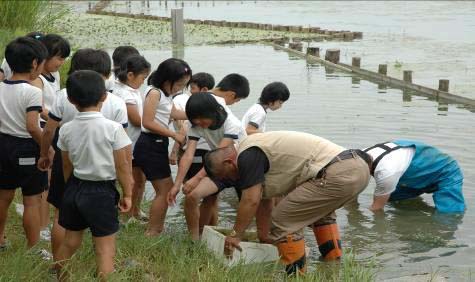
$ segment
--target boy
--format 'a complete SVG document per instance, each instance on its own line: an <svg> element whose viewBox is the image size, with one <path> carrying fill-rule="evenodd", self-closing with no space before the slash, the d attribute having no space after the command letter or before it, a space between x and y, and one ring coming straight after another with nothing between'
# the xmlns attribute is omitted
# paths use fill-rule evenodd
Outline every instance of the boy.
<svg viewBox="0 0 475 282"><path fill-rule="evenodd" d="M4 233L9 207L14 197L16 188L21 186L23 197L24 210L23 219L23 224L27 239L27 244L30 249L38 242L40 233L40 211L41 195L47 186L47 174L38 170L35 165L39 157L39 146L41 138L41 130L39 126L39 114L42 110L42 91L28 83L34 80L41 74L48 53L46 49L40 42L28 37L19 37L8 44L5 51L5 56L13 72L11 79L0 82L0 212L0 249L5 248L6 244Z"/></svg>
<svg viewBox="0 0 475 282"><path fill-rule="evenodd" d="M56 147L56 134L58 127L63 125L74 118L78 112L74 105L69 102L66 89L63 89L56 98L49 113L49 117L43 131L40 156L38 163L38 168L42 170L46 170L53 164L51 176L51 180L48 198L48 202L56 208L55 212L51 238L53 259L56 260L57 251L64 235L64 230L58 223L59 210L64 192L64 179L63 175L61 154L59 149L55 148L56 153L53 161L48 156L48 148L52 145ZM79 49L73 56L71 60L71 66L69 75L79 70L92 70L100 74L104 80L109 77L111 68L111 61L109 56L105 51L90 49ZM106 118L120 123L125 128L128 124L127 111L125 103L122 99L111 94L106 96L100 111Z"/></svg>
<svg viewBox="0 0 475 282"><path fill-rule="evenodd" d="M103 280L106 275L114 271L115 241L115 234L119 228L117 206L120 196L115 187L116 174L123 191L123 197L120 201L119 208L121 212L128 212L131 207L131 197L133 182L131 167L128 160L128 150L130 150L131 141L120 124L105 118L100 112L101 104L106 98L106 90L103 78L96 72L87 70L73 72L67 80L66 87L69 99L79 112L74 119L62 126L59 133L58 146L61 150L64 176L66 187L59 215L59 224L66 229L64 240L59 248L56 266L59 280L65 278L61 270L66 260L70 259L81 244L83 233L86 228L90 228L93 238L99 277Z"/></svg>

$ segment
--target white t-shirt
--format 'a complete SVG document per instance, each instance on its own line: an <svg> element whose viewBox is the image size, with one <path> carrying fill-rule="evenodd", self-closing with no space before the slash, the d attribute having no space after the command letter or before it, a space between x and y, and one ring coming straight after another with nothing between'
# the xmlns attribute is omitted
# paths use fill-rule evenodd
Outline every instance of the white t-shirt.
<svg viewBox="0 0 475 282"><path fill-rule="evenodd" d="M240 121L230 112L228 112L228 115L223 125L219 128L215 130L201 128L196 126L191 127L188 131L188 137L193 140L198 140L201 138L205 139L209 145L211 149L216 149L223 138L229 138L233 139L235 143L237 143L247 136L245 130L242 126Z"/></svg>
<svg viewBox="0 0 475 282"><path fill-rule="evenodd" d="M266 119L267 113L263 106L260 104L253 104L247 111L244 115L242 119L242 126L245 128L250 124L262 132L266 132Z"/></svg>
<svg viewBox="0 0 475 282"><path fill-rule="evenodd" d="M42 74L39 77L41 80L43 84L43 107L49 111L53 105L54 102L59 93L60 89L60 77L59 72L53 72L51 77L47 77Z"/></svg>
<svg viewBox="0 0 475 282"><path fill-rule="evenodd" d="M2 64L0 68L3 70L4 74L4 79L10 79L12 77L13 73L8 63L4 57Z"/></svg>
<svg viewBox="0 0 475 282"><path fill-rule="evenodd" d="M116 175L113 151L121 149L131 144L130 140L120 124L105 118L100 112L79 112L72 121L66 123L61 127L59 132L58 147L63 151L67 151L70 159L74 168L73 172L76 177L83 180L98 181L112 180L116 179Z"/></svg>
<svg viewBox="0 0 475 282"><path fill-rule="evenodd" d="M155 121L161 125L167 128L169 127L170 117L173 105L173 103L172 96L166 96L161 90L156 88L152 86L148 86L145 91L145 98L149 94L151 90L155 89L155 90L159 91L160 95L160 98L155 110ZM142 132L150 133L149 129L144 128L142 124Z"/></svg>
<svg viewBox="0 0 475 282"><path fill-rule="evenodd" d="M139 113L141 120L143 115L143 96L139 89L135 89L127 85L120 82L120 81L116 80L114 86L112 93L123 100L126 105L135 105ZM141 130L141 126L136 126L131 123L130 122L127 131L128 135L132 141L132 148L134 148L135 144L138 139L140 135Z"/></svg>
<svg viewBox="0 0 475 282"><path fill-rule="evenodd" d="M393 151L382 158L375 169L374 174L374 178L376 182L376 187L374 192L374 196L380 196L387 195L395 191L400 178L405 172L409 166L415 153L415 149L411 147L406 148L401 148ZM385 151L381 148L375 148L367 152L369 154L375 159ZM391 143L387 143L387 145L392 148L398 145Z"/></svg>
<svg viewBox="0 0 475 282"><path fill-rule="evenodd" d="M37 111L38 113L42 111L42 91L38 88L29 84L27 81L19 80L15 81L5 80L0 83L0 132L6 134L22 138L32 138L26 127L26 113L30 111Z"/></svg>
<svg viewBox="0 0 475 282"><path fill-rule="evenodd" d="M128 119L126 106L124 101L120 98L110 93L108 93L106 98L102 105L101 112L106 119L112 120L121 124L125 129L128 125ZM70 103L67 97L67 92L65 87L60 92L56 99L49 113L49 117L57 121L62 125L69 121L73 120L78 112L74 105Z"/></svg>
<svg viewBox="0 0 475 282"><path fill-rule="evenodd" d="M110 91L114 89L115 87L115 83L117 80L115 74L113 70L111 70L111 73L109 77L105 82L105 84L106 90Z"/></svg>
<svg viewBox="0 0 475 282"><path fill-rule="evenodd" d="M180 110L185 111L186 105L187 102L190 96L189 94L185 93L175 96L173 99L174 104L176 109ZM196 150L197 149L206 150L210 150L210 148L207 142L202 138L200 138L197 144ZM191 126L191 123L187 120L186 120L183 125L186 129L186 133L188 131ZM176 126L174 130L177 130ZM186 148L186 144L185 147L183 148Z"/></svg>

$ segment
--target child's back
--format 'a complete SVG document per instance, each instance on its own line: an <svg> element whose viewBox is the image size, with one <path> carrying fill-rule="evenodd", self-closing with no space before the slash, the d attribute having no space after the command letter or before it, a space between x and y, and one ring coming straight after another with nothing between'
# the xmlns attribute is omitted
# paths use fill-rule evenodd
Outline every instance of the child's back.
<svg viewBox="0 0 475 282"><path fill-rule="evenodd" d="M59 212L59 224L67 230L63 241L58 251L57 266L60 270L63 263L72 256L81 243L84 229L89 228L94 239L98 266L98 273L103 277L114 270L115 240L115 234L119 228L117 207L120 196L115 186L115 179L118 179L125 194L119 206L124 213L130 209L132 184L132 175L127 155L131 141L119 123L107 119L99 112L100 102L105 99L106 90L103 78L96 72L88 70L77 71L70 75L67 82L68 96L71 101L79 111L73 120L60 127L58 145L62 152L63 159L64 175L67 180L64 194ZM59 277L63 278L63 274L59 270Z"/></svg>
<svg viewBox="0 0 475 282"><path fill-rule="evenodd" d="M0 132L6 134L23 138L32 138L26 127L26 112L33 111L41 112L42 106L42 94L41 90L31 85L26 81L18 80L14 81L6 80L0 83Z"/></svg>
<svg viewBox="0 0 475 282"><path fill-rule="evenodd" d="M60 130L61 137L58 141L58 147L63 150L69 153L74 169L74 175L78 178L85 180L96 181L112 180L116 178L114 164L113 151L129 145L130 141L121 125L104 117L100 112L79 112L73 120L63 125Z"/></svg>

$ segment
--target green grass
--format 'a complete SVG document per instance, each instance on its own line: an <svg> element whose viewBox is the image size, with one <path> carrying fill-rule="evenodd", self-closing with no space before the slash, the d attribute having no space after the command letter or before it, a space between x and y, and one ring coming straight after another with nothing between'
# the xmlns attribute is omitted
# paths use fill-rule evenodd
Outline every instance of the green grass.
<svg viewBox="0 0 475 282"><path fill-rule="evenodd" d="M145 226L138 223L133 223L121 228L117 241L116 272L110 277L112 281L261 281L374 281L376 268L372 262L359 262L349 250L341 263L331 263L311 262L307 276L290 279L286 277L280 264L274 263L255 265L241 265L231 268L226 267L201 244L193 243L180 227L168 225L168 233L157 238L148 238L143 235ZM21 218L16 214L12 205L6 231L6 235L11 243L11 247L0 254L0 281L47 281L52 278L48 271L50 264L45 262L25 249L25 239L21 225ZM84 238L83 245L68 264L67 269L71 275L71 281L95 281L95 259L90 234L86 232ZM44 248L49 249L49 243L41 242L37 248Z"/></svg>
<svg viewBox="0 0 475 282"><path fill-rule="evenodd" d="M4 49L7 44L16 37L21 36L33 31L38 31L48 33L56 31L56 22L69 12L65 5L55 3L51 0L36 0L22 1L0 0L0 60L4 55Z"/></svg>

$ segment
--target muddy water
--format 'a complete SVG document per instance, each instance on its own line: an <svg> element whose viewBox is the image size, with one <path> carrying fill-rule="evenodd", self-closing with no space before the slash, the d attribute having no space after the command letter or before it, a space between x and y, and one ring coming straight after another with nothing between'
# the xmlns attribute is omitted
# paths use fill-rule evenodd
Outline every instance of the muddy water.
<svg viewBox="0 0 475 282"><path fill-rule="evenodd" d="M464 193L466 198L468 209L465 215L452 216L435 213L431 196L401 204L388 206L384 214L374 214L368 210L374 187L373 183L360 195L358 203L337 211L344 246L353 248L361 260L373 258L380 268L379 278L391 278L411 274L437 271L450 277L453 281L468 280L471 268L475 272L475 212L473 208L475 181L475 140L473 142L475 114L460 105L439 104L426 98L359 79L347 74L330 70L318 64L310 65L305 61L268 46L224 46L189 47L173 54L183 56L195 72L204 71L212 73L218 81L229 72L239 72L250 79L251 93L248 99L232 106L233 112L239 117L255 102L265 84L278 80L285 82L291 91L290 99L281 110L268 113L268 131L281 129L304 131L324 137L348 148L360 148L396 138L412 138L432 144L452 155L459 161L465 175ZM220 195L220 225L232 225L237 202L234 192L230 190ZM144 56L155 66L165 58L172 56L172 51L143 51ZM170 210L167 221L185 222L180 205ZM312 261L316 262L319 254L311 231L307 230L307 242L312 248ZM148 187L148 197L153 195L152 188Z"/></svg>
<svg viewBox="0 0 475 282"><path fill-rule="evenodd" d="M342 50L342 61L349 63L352 56L362 56L362 67L375 70L379 64L388 64L388 75L401 78L403 70L414 70L413 78L414 82L430 87L437 88L439 79L450 79L450 92L475 99L475 16L475 2L471 1L344 1L170 1L149 1L149 7L146 1L114 1L107 9L122 12L142 13L169 16L170 9L183 7L185 18L237 21L246 21L279 24L310 25L333 30L364 31L364 39L352 42L323 42L316 44L323 49L337 47ZM84 9L87 2L83 2Z"/></svg>

